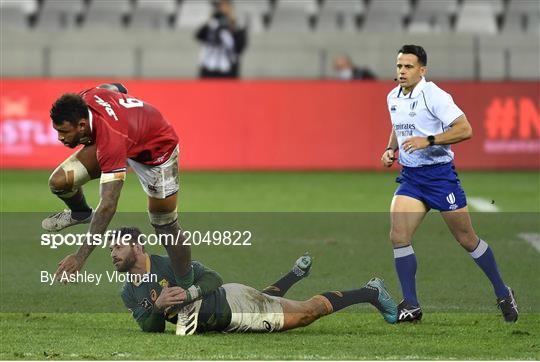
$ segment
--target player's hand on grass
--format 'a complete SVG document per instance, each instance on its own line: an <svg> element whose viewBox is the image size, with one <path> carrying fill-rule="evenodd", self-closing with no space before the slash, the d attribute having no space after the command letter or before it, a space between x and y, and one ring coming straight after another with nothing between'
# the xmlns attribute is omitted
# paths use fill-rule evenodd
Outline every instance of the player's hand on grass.
<svg viewBox="0 0 540 362"><path fill-rule="evenodd" d="M180 287L166 287L162 289L162 290L159 296L155 302L155 307L163 311L168 308L172 306L183 302L186 298L186 293L184 289Z"/></svg>
<svg viewBox="0 0 540 362"><path fill-rule="evenodd" d="M391 167L393 164L395 160L395 153L393 149L389 149L385 151L382 156L381 159L383 166L387 167Z"/></svg>
<svg viewBox="0 0 540 362"><path fill-rule="evenodd" d="M84 260L83 260L75 254L71 254L62 259L58 264L58 268L56 272L56 279L59 280L65 273L70 274L74 274L82 269L84 264Z"/></svg>
<svg viewBox="0 0 540 362"><path fill-rule="evenodd" d="M417 150L423 149L429 146L429 142L426 137L412 137L403 142L402 145L403 150L407 152L407 153L411 153Z"/></svg>

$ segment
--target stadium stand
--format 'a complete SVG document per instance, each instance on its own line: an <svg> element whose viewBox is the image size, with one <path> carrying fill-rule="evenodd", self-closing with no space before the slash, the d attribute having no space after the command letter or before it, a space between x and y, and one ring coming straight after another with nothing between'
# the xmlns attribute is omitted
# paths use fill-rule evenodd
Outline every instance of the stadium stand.
<svg viewBox="0 0 540 362"><path fill-rule="evenodd" d="M131 18L130 27L134 29L140 29L144 28L151 29L168 29L171 17L176 11L177 4L175 0L162 0L158 1L152 0L139 0L136 5Z"/></svg>
<svg viewBox="0 0 540 362"><path fill-rule="evenodd" d="M409 32L414 33L421 32L425 33L436 32L440 33L450 31L451 27L451 19L455 14L457 10L457 0L419 0L415 8L409 27Z"/></svg>
<svg viewBox="0 0 540 362"><path fill-rule="evenodd" d="M479 37L480 71L480 75L481 79L505 79L522 80L533 79L540 80L540 43L537 35L521 34L503 34L496 37L483 35Z"/></svg>
<svg viewBox="0 0 540 362"><path fill-rule="evenodd" d="M178 8L178 12L176 18L176 25L177 29L189 29L193 30L197 28L207 21L211 14L212 9L210 3L206 1L194 0L184 0Z"/></svg>
<svg viewBox="0 0 540 362"><path fill-rule="evenodd" d="M404 18L410 13L410 2L407 0L378 0L370 2L362 30L368 32L401 32L404 27Z"/></svg>
<svg viewBox="0 0 540 362"><path fill-rule="evenodd" d="M504 10L504 4L503 0L462 0L465 5L466 3L473 4L481 4L479 3L487 4L492 8L493 12L497 15L501 15Z"/></svg>
<svg viewBox="0 0 540 362"><path fill-rule="evenodd" d="M3 30L16 30L23 31L28 29L26 25L27 19L26 15L21 8L17 7L6 6L1 8L0 13L0 17L1 25Z"/></svg>
<svg viewBox="0 0 540 362"><path fill-rule="evenodd" d="M259 33L265 30L265 19L269 18L270 10L270 3L266 0L255 1L251 0L236 0L234 3L236 13L239 21L246 25L250 32Z"/></svg>
<svg viewBox="0 0 540 362"><path fill-rule="evenodd" d="M273 12L270 30L277 32L291 32L302 31L309 32L312 27L310 20L317 13L318 9L317 1L313 0L282 0L277 2Z"/></svg>
<svg viewBox="0 0 540 362"><path fill-rule="evenodd" d="M303 31L296 32L269 32L256 35L251 38L251 43L250 47L244 56L242 73L245 78L288 78L307 79L312 78L321 72L320 39L315 33L310 33ZM301 48L298 44L302 44Z"/></svg>
<svg viewBox="0 0 540 362"><path fill-rule="evenodd" d="M27 30L29 25L28 18L37 11L37 0L0 0L0 18L2 30L8 30L23 31Z"/></svg>
<svg viewBox="0 0 540 362"><path fill-rule="evenodd" d="M463 32L495 34L497 33L497 27L495 15L496 15L496 9L490 2L474 1L468 1L464 3L459 11L456 27L456 32Z"/></svg>
<svg viewBox="0 0 540 362"><path fill-rule="evenodd" d="M30 15L36 12L38 8L38 4L37 0L0 0L0 8L3 10L10 8L15 8L19 9L26 15Z"/></svg>
<svg viewBox="0 0 540 362"><path fill-rule="evenodd" d="M332 76L331 57L338 53L349 53L356 62L372 69L380 79L393 79L392 59L397 48L405 43L419 43L425 46L429 53L430 76L435 79L539 79L540 2L536 0L373 0L277 1L255 0L235 0L237 19L247 21L250 29L249 46L244 58L242 76L246 78L327 78ZM194 39L194 30L209 18L212 7L204 0L89 0L64 0L22 1L0 0L2 22L2 77L45 76L91 76L196 78L199 48ZM105 53L109 58L108 66L95 55Z"/></svg>
<svg viewBox="0 0 540 362"><path fill-rule="evenodd" d="M323 2L318 15L316 30L320 32L331 31L355 31L357 27L357 18L365 13L365 5L363 1L359 0L349 0L335 1L327 0Z"/></svg>
<svg viewBox="0 0 540 362"><path fill-rule="evenodd" d="M69 47L52 47L50 55L50 64L49 73L51 77L76 77L80 76L91 77L135 77L135 66L132 48L127 46L117 44L102 46L98 48L89 48L83 44L74 44ZM91 62L92 66L88 66Z"/></svg>
<svg viewBox="0 0 540 362"><path fill-rule="evenodd" d="M89 29L122 29L126 23L125 18L127 14L131 11L131 2L128 0L92 0L89 4L83 23L83 27Z"/></svg>
<svg viewBox="0 0 540 362"><path fill-rule="evenodd" d="M44 2L40 10L36 26L42 30L63 30L73 28L77 25L77 19L82 13L84 9L84 4L82 0L62 1L64 0L49 0Z"/></svg>
<svg viewBox="0 0 540 362"><path fill-rule="evenodd" d="M533 34L539 32L540 18L540 1L536 0L510 0L504 19L503 30L504 33L514 33L527 32Z"/></svg>

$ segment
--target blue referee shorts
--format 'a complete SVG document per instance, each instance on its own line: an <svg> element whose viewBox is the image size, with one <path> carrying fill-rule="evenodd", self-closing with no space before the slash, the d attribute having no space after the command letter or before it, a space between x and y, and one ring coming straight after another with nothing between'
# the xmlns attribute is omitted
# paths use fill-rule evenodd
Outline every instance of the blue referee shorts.
<svg viewBox="0 0 540 362"><path fill-rule="evenodd" d="M396 182L400 184L396 190L394 195L402 195L411 197L421 201L431 209L435 209L441 211L450 211L462 208L467 205L466 196L454 167L453 163L449 163L439 164L413 168L411 167L403 167L399 177L396 178Z"/></svg>

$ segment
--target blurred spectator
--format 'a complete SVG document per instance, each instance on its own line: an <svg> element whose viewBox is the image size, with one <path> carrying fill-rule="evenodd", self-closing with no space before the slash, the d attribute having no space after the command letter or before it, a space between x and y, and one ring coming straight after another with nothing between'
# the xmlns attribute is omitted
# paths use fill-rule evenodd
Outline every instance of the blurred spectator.
<svg viewBox="0 0 540 362"><path fill-rule="evenodd" d="M232 0L218 0L212 1L213 9L213 13L209 21L196 32L196 37L203 45L200 57L200 78L238 78L240 70L240 57L246 46L247 42L247 33L245 28L239 26L235 18Z"/></svg>
<svg viewBox="0 0 540 362"><path fill-rule="evenodd" d="M363 79L365 80L376 79L376 77L372 71L366 67L359 67L354 64L349 56L344 54L340 54L334 58L333 65L339 79L346 80L359 80Z"/></svg>

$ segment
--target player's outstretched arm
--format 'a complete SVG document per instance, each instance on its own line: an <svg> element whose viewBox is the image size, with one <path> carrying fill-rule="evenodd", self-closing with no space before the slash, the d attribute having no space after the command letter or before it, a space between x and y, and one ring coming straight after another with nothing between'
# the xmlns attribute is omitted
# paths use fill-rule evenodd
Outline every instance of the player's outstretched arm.
<svg viewBox="0 0 540 362"><path fill-rule="evenodd" d="M103 234L106 230L110 222L116 211L123 184L123 179L117 179L113 181L103 182L103 176L100 186L100 201L96 210L89 229L90 234Z"/></svg>
<svg viewBox="0 0 540 362"><path fill-rule="evenodd" d="M102 183L100 189L101 199L91 222L89 232L91 238L94 235L103 235L116 211L117 206L123 184L123 179ZM60 262L55 276L59 279L64 273L72 274L81 270L86 260L96 246L91 242L82 245L75 254L69 255Z"/></svg>

